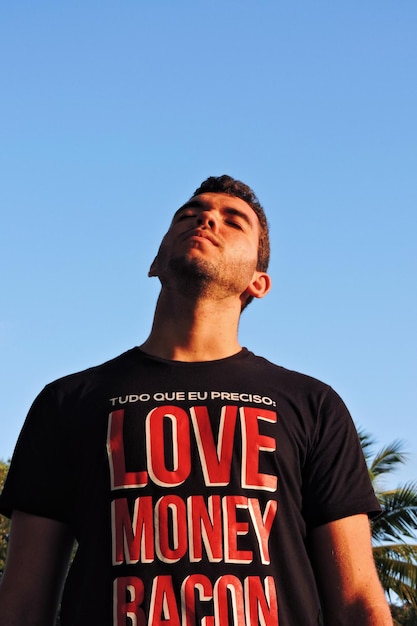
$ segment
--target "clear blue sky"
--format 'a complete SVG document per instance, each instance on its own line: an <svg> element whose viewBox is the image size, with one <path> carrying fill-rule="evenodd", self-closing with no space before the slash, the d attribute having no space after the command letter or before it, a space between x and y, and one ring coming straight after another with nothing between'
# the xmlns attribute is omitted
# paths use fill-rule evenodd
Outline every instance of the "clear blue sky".
<svg viewBox="0 0 417 626"><path fill-rule="evenodd" d="M266 208L271 226L273 291L264 300L253 303L243 315L240 343L280 364L312 375L331 384L343 396L356 422L385 444L399 437L412 456L394 483L417 478L417 242L417 4L415 0L354 2L267 0L197 0L32 2L19 0L0 4L0 205L1 211L0 288L0 458L9 458L32 398L51 380L106 360L143 341L148 334L159 284L145 275L172 213L208 175L228 173L251 184Z"/></svg>

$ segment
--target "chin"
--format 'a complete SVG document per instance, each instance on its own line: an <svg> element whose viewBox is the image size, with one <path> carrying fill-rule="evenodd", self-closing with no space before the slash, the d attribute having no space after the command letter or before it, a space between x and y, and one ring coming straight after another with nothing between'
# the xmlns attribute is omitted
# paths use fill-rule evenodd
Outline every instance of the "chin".
<svg viewBox="0 0 417 626"><path fill-rule="evenodd" d="M218 274L215 267L205 259L200 256L187 256L185 257L179 257L170 261L170 272L178 276L186 277L188 280L201 281L214 280Z"/></svg>

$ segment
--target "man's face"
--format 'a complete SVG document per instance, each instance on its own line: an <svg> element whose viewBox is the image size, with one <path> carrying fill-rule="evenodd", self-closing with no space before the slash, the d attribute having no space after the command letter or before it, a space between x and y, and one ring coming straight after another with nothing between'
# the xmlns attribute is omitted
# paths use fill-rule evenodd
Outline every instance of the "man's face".
<svg viewBox="0 0 417 626"><path fill-rule="evenodd" d="M256 272L259 238L259 224L257 216L251 207L242 199L222 193L204 193L193 198L179 209L175 214L169 229L162 242L157 256L149 274L159 277L163 285L169 285L173 277L177 280L181 276L187 280L204 287L217 288L219 294L228 295L235 293L243 293Z"/></svg>

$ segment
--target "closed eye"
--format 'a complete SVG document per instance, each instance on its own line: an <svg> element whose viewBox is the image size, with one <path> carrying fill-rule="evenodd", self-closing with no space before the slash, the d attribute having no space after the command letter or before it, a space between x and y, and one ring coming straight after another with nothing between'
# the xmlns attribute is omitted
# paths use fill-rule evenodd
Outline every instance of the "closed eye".
<svg viewBox="0 0 417 626"><path fill-rule="evenodd" d="M177 215L175 219L176 222L182 221L189 218L195 217L195 213L182 213L178 215Z"/></svg>
<svg viewBox="0 0 417 626"><path fill-rule="evenodd" d="M251 228L251 224L250 220L247 215L243 212L233 207L224 207L224 214L225 222L235 228L244 231L248 228Z"/></svg>
<svg viewBox="0 0 417 626"><path fill-rule="evenodd" d="M228 225L233 227L234 228L241 230L243 230L242 226L239 222L231 220L225 220L225 223Z"/></svg>

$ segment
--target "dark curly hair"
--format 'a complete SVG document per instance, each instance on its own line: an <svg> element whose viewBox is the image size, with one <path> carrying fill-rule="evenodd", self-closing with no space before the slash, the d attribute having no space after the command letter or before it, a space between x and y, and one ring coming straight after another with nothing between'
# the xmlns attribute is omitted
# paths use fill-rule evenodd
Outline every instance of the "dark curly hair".
<svg viewBox="0 0 417 626"><path fill-rule="evenodd" d="M244 183L227 175L222 175L217 177L213 176L206 179L194 193L192 197L205 193L222 193L237 197L246 202L253 210L256 214L258 218L260 226L260 232L258 248L257 270L263 272L267 271L269 263L270 252L269 229L265 213L257 197L251 188Z"/></svg>

